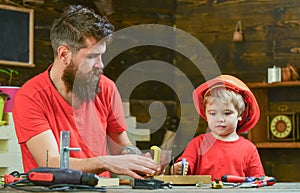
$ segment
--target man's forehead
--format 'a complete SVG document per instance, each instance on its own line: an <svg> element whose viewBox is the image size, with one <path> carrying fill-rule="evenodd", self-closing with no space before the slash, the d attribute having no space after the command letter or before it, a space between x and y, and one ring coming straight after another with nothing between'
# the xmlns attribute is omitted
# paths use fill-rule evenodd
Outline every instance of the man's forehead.
<svg viewBox="0 0 300 193"><path fill-rule="evenodd" d="M99 41L92 47L95 49L102 49L106 47L106 42L104 41Z"/></svg>
<svg viewBox="0 0 300 193"><path fill-rule="evenodd" d="M105 52L106 46L106 42L103 40L97 41L95 38L91 37L87 37L86 40L86 48L89 52L91 51L95 52L94 51L104 50Z"/></svg>
<svg viewBox="0 0 300 193"><path fill-rule="evenodd" d="M102 53L105 52L106 48L106 43L102 41L100 41L98 42L92 46L90 47L89 52L98 52Z"/></svg>

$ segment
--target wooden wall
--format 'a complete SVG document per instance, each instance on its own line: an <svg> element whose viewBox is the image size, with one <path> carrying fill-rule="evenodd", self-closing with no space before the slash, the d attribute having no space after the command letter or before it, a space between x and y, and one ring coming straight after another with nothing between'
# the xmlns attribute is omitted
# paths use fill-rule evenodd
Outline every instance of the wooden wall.
<svg viewBox="0 0 300 193"><path fill-rule="evenodd" d="M216 61L221 72L225 74L232 74L247 82L261 82L266 81L267 69L274 65L282 67L288 64L295 64L299 69L300 29L300 1L296 0L150 0L106 0L107 5L111 5L110 9L101 9L100 0L66 0L62 1L50 0L44 0L44 3L28 3L24 6L35 10L35 38L34 43L36 68L26 68L12 67L20 71L21 75L14 78L13 84L19 86L35 75L45 70L53 60L52 51L49 40L49 32L53 21L62 11L64 7L70 4L82 4L90 6L108 17L118 30L128 27L141 24L161 24L181 29L198 39L208 50ZM173 64L181 69L195 87L202 83L204 79L201 73L189 59L173 51L155 47L144 47L140 49L135 48L128 50L117 56L105 70L106 75L115 80L129 67L138 62L145 60L161 60ZM147 82L139 85L130 98L133 104L131 113L136 116L139 122L148 121L149 113L144 111L144 106L148 107L150 100L163 100L168 107L168 115L172 118L178 116L177 95L168 86L155 82ZM275 170L273 166L285 163L285 157L278 156L278 159L274 159L273 154L266 150L260 150L262 160L268 168L269 175L278 175L278 179L283 181L296 179L300 181L300 173L296 171L295 178L288 178L289 171ZM244 36L244 41L240 43L233 42L232 37L238 20L242 21L242 28ZM166 129L166 124L152 134L151 144L139 144L146 147L152 144L159 144ZM297 150L289 150L290 168L298 168ZM285 149L275 149L276 155L284 155ZM15 6L22 5L22 0L13 0ZM188 51L191 45L184 45ZM199 125L204 126L200 119ZM2 4L8 1L0 0Z"/></svg>

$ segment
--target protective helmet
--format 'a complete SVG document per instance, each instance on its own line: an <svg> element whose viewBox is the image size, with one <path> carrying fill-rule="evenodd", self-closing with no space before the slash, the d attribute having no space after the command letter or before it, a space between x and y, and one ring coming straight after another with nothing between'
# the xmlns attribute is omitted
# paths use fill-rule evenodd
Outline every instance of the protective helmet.
<svg viewBox="0 0 300 193"><path fill-rule="evenodd" d="M240 94L243 98L245 103L245 109L241 121L239 121L237 128L237 133L239 134L248 131L254 127L258 121L260 116L260 110L255 97L251 91L247 86L247 85L237 78L233 76L229 75L221 75L217 77L206 82L202 84L194 90L193 95L194 104L197 111L206 121L207 119L204 110L203 101L206 94L208 92L214 88L223 86L227 89L229 89L235 92Z"/></svg>

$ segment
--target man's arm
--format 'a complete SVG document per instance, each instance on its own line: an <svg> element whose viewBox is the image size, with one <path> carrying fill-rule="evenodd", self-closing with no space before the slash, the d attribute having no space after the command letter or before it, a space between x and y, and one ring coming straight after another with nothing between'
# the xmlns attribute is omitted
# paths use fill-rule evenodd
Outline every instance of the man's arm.
<svg viewBox="0 0 300 193"><path fill-rule="evenodd" d="M133 146L127 135L126 131L122 131L124 132L108 132L108 140L107 138L109 150L111 155L119 155L121 152L123 148L123 147L128 146Z"/></svg>
<svg viewBox="0 0 300 193"><path fill-rule="evenodd" d="M29 140L28 140L26 144L29 150L37 163L40 167L45 167L47 163L49 168L50 167L59 167L60 161L60 157L59 148L55 138L51 130L47 130L33 137ZM70 168L76 169L84 171L88 169L83 167L87 166L86 165L86 161L85 164L81 164L79 159L71 158L70 159ZM46 152L48 152L47 155L49 156L46 156ZM80 160L84 161L83 159Z"/></svg>
<svg viewBox="0 0 300 193"><path fill-rule="evenodd" d="M82 159L76 158L70 158L69 163L70 168L73 169L80 170L84 172L94 173L98 174L104 171L109 171L113 173L130 176L134 178L141 178L140 174L152 175L160 170L160 166L151 159L144 156L136 155L122 155L120 156L102 156L91 158L86 158ZM29 150L40 167L46 166L47 161L48 163L48 167L59 167L59 159L60 161L59 149L54 136L51 130L47 130L31 138L26 144ZM48 161L47 160L46 156L40 156L43 155L47 155L44 153L48 151Z"/></svg>

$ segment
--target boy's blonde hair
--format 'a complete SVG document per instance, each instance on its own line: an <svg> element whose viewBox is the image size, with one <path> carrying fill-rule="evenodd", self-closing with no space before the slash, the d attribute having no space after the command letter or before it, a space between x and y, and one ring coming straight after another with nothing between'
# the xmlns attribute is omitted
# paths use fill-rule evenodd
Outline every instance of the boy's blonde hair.
<svg viewBox="0 0 300 193"><path fill-rule="evenodd" d="M204 113L206 110L206 104L208 103L208 99L211 99L213 103L215 100L219 100L223 103L232 103L235 108L237 111L239 116L243 116L242 115L245 109L245 104L242 96L239 94L231 90L229 90L223 87L217 87L219 88L214 88L210 90L206 93L205 94L203 101L203 105Z"/></svg>

